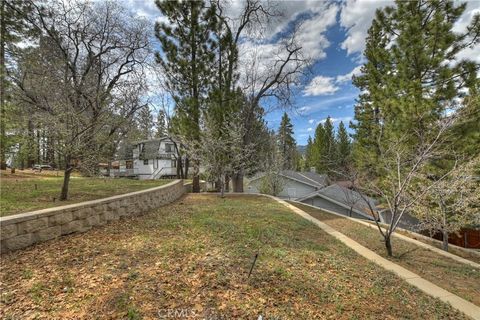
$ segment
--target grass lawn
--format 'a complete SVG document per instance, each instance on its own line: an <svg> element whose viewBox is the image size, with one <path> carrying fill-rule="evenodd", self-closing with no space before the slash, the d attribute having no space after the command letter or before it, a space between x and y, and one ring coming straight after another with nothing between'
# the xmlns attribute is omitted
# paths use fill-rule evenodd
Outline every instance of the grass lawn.
<svg viewBox="0 0 480 320"><path fill-rule="evenodd" d="M322 221L380 255L404 267L443 288L477 305L480 305L480 270L437 254L429 250L421 248L416 245L392 236L392 242L394 257L388 257L385 246L379 231L360 224L345 218L339 217L318 209L296 203L290 202L293 205L303 210L312 216Z"/></svg>
<svg viewBox="0 0 480 320"><path fill-rule="evenodd" d="M0 318L43 319L156 319L179 313L194 319L256 319L261 315L266 319L464 319L463 315L446 304L423 293L392 274L365 259L311 223L301 218L282 205L263 197L238 196L222 199L214 195L191 194L172 204L140 217L124 219L82 234L65 237L2 256ZM256 252L260 255L249 279L248 274Z"/></svg>
<svg viewBox="0 0 480 320"><path fill-rule="evenodd" d="M97 199L119 194L131 192L149 188L171 182L171 180L150 180L116 179L90 178L75 176L71 177L69 189L69 201L58 201L64 177L51 175L39 175L19 173L14 175L8 174L2 174L0 181L0 215L3 216L62 205ZM56 198L55 202L52 198Z"/></svg>

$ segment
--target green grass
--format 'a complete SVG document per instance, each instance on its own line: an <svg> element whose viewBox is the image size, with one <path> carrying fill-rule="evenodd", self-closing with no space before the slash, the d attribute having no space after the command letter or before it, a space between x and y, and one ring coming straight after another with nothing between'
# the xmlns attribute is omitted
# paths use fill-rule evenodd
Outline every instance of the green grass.
<svg viewBox="0 0 480 320"><path fill-rule="evenodd" d="M242 196L221 199L214 195L190 194L176 202L140 217L124 219L82 234L65 237L2 256L1 289L7 298L0 306L0 318L22 318L26 313L32 318L61 318L156 319L170 315L181 315L196 319L256 319L261 315L266 319L464 319L463 315L454 310L448 305L421 292L387 271L363 258L317 227L271 199ZM250 278L248 275L255 253L258 257ZM24 277L27 269L30 276Z"/></svg>
<svg viewBox="0 0 480 320"><path fill-rule="evenodd" d="M321 221L322 221L380 255L398 264L443 288L458 295L463 298L472 302L477 305L480 305L480 270L473 267L456 261L396 237L392 237L393 257L388 257L382 237L377 229L371 228L345 218L340 217L312 207L290 202L293 205L303 210Z"/></svg>
<svg viewBox="0 0 480 320"><path fill-rule="evenodd" d="M50 175L37 176L33 175L2 175L0 182L0 215L3 216L35 210L102 198L114 195L136 191L157 186L171 182L171 180L149 180L117 179L91 178L72 176L69 187L69 199L66 201L58 201L63 181L63 177L58 177Z"/></svg>

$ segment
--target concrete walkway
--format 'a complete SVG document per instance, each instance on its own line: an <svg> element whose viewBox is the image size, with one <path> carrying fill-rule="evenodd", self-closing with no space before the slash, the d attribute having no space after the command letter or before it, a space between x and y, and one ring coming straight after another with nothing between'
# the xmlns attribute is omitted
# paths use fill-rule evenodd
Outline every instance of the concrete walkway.
<svg viewBox="0 0 480 320"><path fill-rule="evenodd" d="M471 266L480 269L480 264L443 250L436 247L396 232L392 234L395 237L414 244L425 249L432 251L438 254L454 260ZM289 200L292 202L311 207L315 209L324 211L331 214L350 220L368 227L373 229L378 230L375 222L368 222L342 215L327 209L320 208L307 204L301 202ZM385 228L382 227L382 230L385 231Z"/></svg>
<svg viewBox="0 0 480 320"><path fill-rule="evenodd" d="M324 223L311 216L302 210L282 200L275 197L270 197L289 208L297 214L317 225L327 233L339 240L362 256L382 267L387 270L392 272L412 285L429 295L439 299L444 302L448 303L454 308L462 312L473 319L480 320L480 307L422 278L418 275L382 257Z"/></svg>

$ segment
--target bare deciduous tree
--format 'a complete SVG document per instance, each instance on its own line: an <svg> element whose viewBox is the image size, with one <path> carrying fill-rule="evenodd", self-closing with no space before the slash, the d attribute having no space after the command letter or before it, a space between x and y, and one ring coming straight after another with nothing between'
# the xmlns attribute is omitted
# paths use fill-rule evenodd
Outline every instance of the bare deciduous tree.
<svg viewBox="0 0 480 320"><path fill-rule="evenodd" d="M424 193L412 207L412 211L421 222L418 229L425 230L429 230L432 235L441 231L443 238L443 249L448 252L449 234L456 233L466 226L474 224L480 217L480 192L478 192L480 185L476 178L475 173L480 167L480 156L462 165L456 165L445 178L439 180L428 177L423 174L417 177L420 181L417 183L424 189L432 185L428 192Z"/></svg>
<svg viewBox="0 0 480 320"><path fill-rule="evenodd" d="M17 86L21 91L23 103L31 108L32 112L50 122L50 127L56 132L57 140L61 142L61 152L64 156L66 165L62 190L60 200L67 200L70 175L75 166L95 161L95 154L101 144L96 139L101 131L107 129L111 135L121 127L111 124L111 116L121 115L127 118L132 116L140 106L134 104L127 110L121 110L113 97L122 94L121 87L127 87L135 83L134 74L140 72L149 55L148 30L150 26L145 20L135 17L119 4L114 2L104 2L92 3L80 1L70 1L48 2L43 5L32 1L35 18L32 22L41 33L40 47L34 49L30 56L26 56L15 80Z"/></svg>
<svg viewBox="0 0 480 320"><path fill-rule="evenodd" d="M385 230L381 228L378 215L375 220L378 229L384 240L387 252L389 256L393 255L391 237L397 228L404 214L408 212L433 188L449 174L447 173L438 178L437 181L427 186L419 186L416 178L420 172L426 172L428 164L443 153L443 143L448 131L452 126L458 116L458 113L451 116L445 117L441 120L427 133L423 133L425 138L418 144L414 146L404 143L410 133L406 133L400 137L393 137L383 136L380 144L382 147L376 169L381 173L381 177L359 176L359 183L356 188L374 216L376 212L361 191L377 196L389 211L390 219Z"/></svg>

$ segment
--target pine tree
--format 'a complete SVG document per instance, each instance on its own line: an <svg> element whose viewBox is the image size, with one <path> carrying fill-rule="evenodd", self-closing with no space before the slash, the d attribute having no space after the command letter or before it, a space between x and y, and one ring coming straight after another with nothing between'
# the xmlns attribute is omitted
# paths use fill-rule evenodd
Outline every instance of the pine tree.
<svg viewBox="0 0 480 320"><path fill-rule="evenodd" d="M160 138L166 136L168 133L166 119L165 112L162 110L160 110L157 115L156 128L155 137Z"/></svg>
<svg viewBox="0 0 480 320"><path fill-rule="evenodd" d="M378 228L384 239L388 255L392 255L391 237L404 213L410 210L421 195L428 191L414 180L420 175L437 176L436 170L432 170L433 159L445 158L445 140L453 121L464 116L460 106L466 102L462 97L467 86L465 79L475 79L478 66L472 62L458 59L458 53L465 48L478 42L480 31L480 16L476 15L464 34L453 32L453 26L465 10L466 4L457 5L452 1L398 1L395 7L388 7L377 12L367 39L365 55L367 61L362 68L362 74L354 80L354 84L363 92L355 108L355 158L360 169L362 183L368 186L368 190L376 190L391 213L392 219L385 232Z"/></svg>
<svg viewBox="0 0 480 320"><path fill-rule="evenodd" d="M307 144L305 154L305 166L304 170L307 171L309 171L311 167L314 167L313 150L313 142L311 136L309 136L307 142Z"/></svg>
<svg viewBox="0 0 480 320"><path fill-rule="evenodd" d="M137 118L138 127L141 139L143 140L147 140L152 138L153 136L153 132L154 122L152 114L149 105L144 105L146 106L142 107L138 113Z"/></svg>
<svg viewBox="0 0 480 320"><path fill-rule="evenodd" d="M2 0L0 7L0 101L0 167L2 170L6 169L6 154L9 148L13 144L6 132L13 127L11 118L16 118L14 109L11 102L10 87L10 82L7 78L7 66L16 64L12 61L8 61L15 58L16 54L19 49L17 44L22 41L36 36L37 32L30 22L32 13L32 4L27 1Z"/></svg>
<svg viewBox="0 0 480 320"><path fill-rule="evenodd" d="M347 132L344 123L340 122L337 133L336 141L337 163L337 171L343 172L351 160L350 158L351 150L351 143Z"/></svg>
<svg viewBox="0 0 480 320"><path fill-rule="evenodd" d="M335 168L337 162L336 155L336 147L335 134L333 124L330 116L328 116L324 124L325 136L325 140L324 144L325 150L323 157L323 161L328 173L331 173Z"/></svg>
<svg viewBox="0 0 480 320"><path fill-rule="evenodd" d="M375 170L379 154L384 147L382 141L402 140L405 147L413 147L428 139L429 128L443 117L449 109L455 108L455 98L461 96L463 82L457 79L470 75L474 77L478 68L474 66L473 62L456 60L457 54L463 49L476 42L480 31L479 17L475 17L465 35L453 32L453 26L465 9L465 4L455 5L453 1L397 1L395 7L389 7L378 11L367 36L365 55L367 62L362 68L362 75L354 79L354 84L363 92L355 108L355 116L356 124L351 127L355 129L355 158L360 168Z"/></svg>
<svg viewBox="0 0 480 320"><path fill-rule="evenodd" d="M175 116L172 120L172 130L190 141L198 142L200 138L200 126L202 111L205 107L205 98L208 94L214 75L214 65L216 43L214 39L214 33L218 25L214 5L207 7L205 1L156 1L157 6L169 23L157 22L155 26L155 34L161 45L161 52L156 53L157 62L163 67L167 80L167 88L172 92L175 103ZM193 192L199 192L200 188L199 179L199 162L194 160Z"/></svg>
<svg viewBox="0 0 480 320"><path fill-rule="evenodd" d="M291 121L286 112L285 112L282 118L280 126L278 132L277 136L279 148L281 153L284 160L283 167L285 169L296 169L296 144L295 140L293 136L293 126L291 123Z"/></svg>
<svg viewBox="0 0 480 320"><path fill-rule="evenodd" d="M327 173L328 169L326 165L324 160L327 149L326 144L326 138L324 126L320 122L316 129L313 143L312 148L312 163L317 173Z"/></svg>

